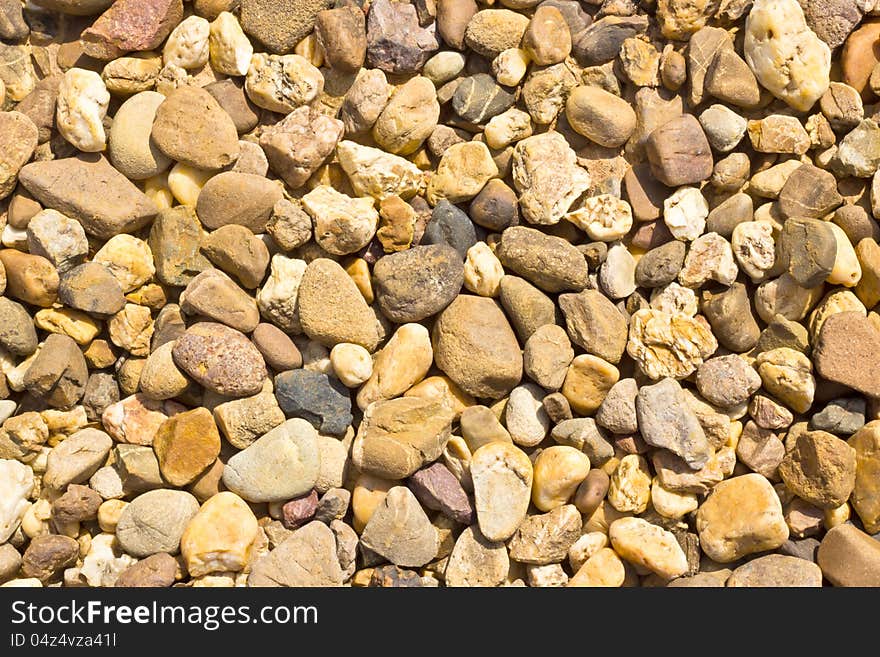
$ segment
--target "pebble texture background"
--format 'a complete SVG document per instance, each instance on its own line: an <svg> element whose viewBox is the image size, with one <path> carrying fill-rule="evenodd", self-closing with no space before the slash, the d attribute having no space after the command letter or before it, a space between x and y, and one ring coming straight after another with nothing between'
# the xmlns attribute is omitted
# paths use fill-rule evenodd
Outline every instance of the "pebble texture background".
<svg viewBox="0 0 880 657"><path fill-rule="evenodd" d="M0 2L0 586L880 586L880 108L880 5L868 0L34 0Z"/></svg>

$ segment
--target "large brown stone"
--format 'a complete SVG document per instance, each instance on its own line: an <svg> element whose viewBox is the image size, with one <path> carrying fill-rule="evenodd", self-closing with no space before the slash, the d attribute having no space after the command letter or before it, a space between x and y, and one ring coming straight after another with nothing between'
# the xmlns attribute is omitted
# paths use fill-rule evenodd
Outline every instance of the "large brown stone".
<svg viewBox="0 0 880 657"><path fill-rule="evenodd" d="M779 473L788 488L802 499L822 509L833 509L845 503L854 489L856 474L856 451L844 441L829 433L822 431L808 431L799 435L795 444L779 465Z"/></svg>
<svg viewBox="0 0 880 657"><path fill-rule="evenodd" d="M880 543L851 524L843 524L830 529L820 544L817 555L817 561L825 578L835 586L846 587L880 587Z"/></svg>
<svg viewBox="0 0 880 657"><path fill-rule="evenodd" d="M158 212L157 206L131 182L115 169L104 157L97 154L83 154L76 157L34 162L23 167L19 174L20 183L45 207L53 209L80 222L87 233L101 239L108 239L116 234L133 232L147 225Z"/></svg>
<svg viewBox="0 0 880 657"><path fill-rule="evenodd" d="M872 397L880 397L880 380L877 376L876 368L880 361L880 330L862 314L855 310L831 314L821 326L813 353L813 359L818 372L825 379L847 386Z"/></svg>
<svg viewBox="0 0 880 657"><path fill-rule="evenodd" d="M862 521L866 530L872 534L880 532L880 421L875 420L867 424L850 437L848 444L855 450L856 458L856 470L855 483L850 502Z"/></svg>
<svg viewBox="0 0 880 657"><path fill-rule="evenodd" d="M652 172L659 181L671 187L698 183L712 176L713 162L711 151L708 141L698 120L692 114L684 114L652 131L646 142L647 153Z"/></svg>
<svg viewBox="0 0 880 657"><path fill-rule="evenodd" d="M467 393L480 398L498 399L509 393L519 382L522 376L522 354L515 335L499 305L490 298L460 295L437 318L431 335L436 365Z"/></svg>

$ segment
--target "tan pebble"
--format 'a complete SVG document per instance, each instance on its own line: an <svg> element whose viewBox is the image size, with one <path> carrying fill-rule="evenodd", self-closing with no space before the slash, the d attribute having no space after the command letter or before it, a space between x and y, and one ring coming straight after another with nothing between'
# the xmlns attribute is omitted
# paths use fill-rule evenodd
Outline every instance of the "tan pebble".
<svg viewBox="0 0 880 657"><path fill-rule="evenodd" d="M464 284L467 289L481 296L496 297L500 294L500 283L504 273L503 267L492 249L484 242L478 242L468 249L464 267Z"/></svg>
<svg viewBox="0 0 880 657"><path fill-rule="evenodd" d="M667 531L640 518L622 518L613 522L609 528L609 536L615 552L635 565L644 567L665 579L671 579L683 575L688 569L687 557L672 533Z"/></svg>
<svg viewBox="0 0 880 657"><path fill-rule="evenodd" d="M330 361L337 378L346 386L352 388L359 386L369 379L373 372L373 360L369 352L362 346L350 343L341 343L334 346L330 352Z"/></svg>
<svg viewBox="0 0 880 657"><path fill-rule="evenodd" d="M63 137L79 150L86 152L99 152L104 150L106 142L103 120L107 112L110 96L100 76L93 71L77 68L70 68L64 75L58 88L58 96L56 110L56 124Z"/></svg>
<svg viewBox="0 0 880 657"><path fill-rule="evenodd" d="M532 490L532 501L541 511L549 511L566 503L574 494L577 488L590 471L590 462L586 454L572 447L566 446L552 446L542 451L535 460Z"/></svg>
<svg viewBox="0 0 880 657"><path fill-rule="evenodd" d="M200 190L216 172L197 168L180 162L172 167L168 174L167 185L174 197L180 204L195 207Z"/></svg>
<svg viewBox="0 0 880 657"><path fill-rule="evenodd" d="M642 513L647 509L651 496L651 476L647 461L641 456L634 454L628 454L622 458L618 466L612 475L608 492L608 502L617 510L623 512Z"/></svg>
<svg viewBox="0 0 880 657"><path fill-rule="evenodd" d="M363 531L374 512L383 501L388 491L395 486L395 482L387 480L368 474L361 474L356 481L351 500L353 515L353 528L359 533Z"/></svg>
<svg viewBox="0 0 880 657"><path fill-rule="evenodd" d="M188 525L181 539L181 552L190 576L197 577L216 572L238 572L244 569L251 560L252 548L259 530L256 518L244 500L233 493L224 491L208 499Z"/></svg>
<svg viewBox="0 0 880 657"><path fill-rule="evenodd" d="M129 502L118 499L105 500L100 506L97 515L98 523L102 531L113 534L115 533L118 522L125 508L129 506Z"/></svg>
<svg viewBox="0 0 880 657"><path fill-rule="evenodd" d="M623 585L626 575L624 565L614 550L606 547L601 549L587 560L577 571L575 575L568 582L568 587L619 587Z"/></svg>
<svg viewBox="0 0 880 657"><path fill-rule="evenodd" d="M574 358L569 367L561 391L571 405L572 409L581 414L586 415L591 413L598 409L610 389L619 380L619 371L615 366L596 356L589 354L583 354Z"/></svg>

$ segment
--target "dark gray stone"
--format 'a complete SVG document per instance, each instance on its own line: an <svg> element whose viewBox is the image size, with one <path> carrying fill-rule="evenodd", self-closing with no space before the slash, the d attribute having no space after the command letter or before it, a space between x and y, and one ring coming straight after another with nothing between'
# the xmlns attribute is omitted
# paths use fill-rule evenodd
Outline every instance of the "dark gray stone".
<svg viewBox="0 0 880 657"><path fill-rule="evenodd" d="M465 212L444 198L434 207L431 219L426 228L421 241L422 245L442 244L449 245L457 251L463 260L466 256L467 250L477 242L475 227Z"/></svg>
<svg viewBox="0 0 880 657"><path fill-rule="evenodd" d="M501 86L497 84L492 76L485 73L481 73L469 77L463 78L458 85L452 99L452 105L455 112L463 119L472 123L481 124L510 108L515 101L514 95L504 90Z"/></svg>
<svg viewBox="0 0 880 657"><path fill-rule="evenodd" d="M866 401L861 398L849 398L845 399L835 399L830 402L818 413L813 416L810 421L810 428L816 429L843 436L850 436L864 426L865 422Z"/></svg>
<svg viewBox="0 0 880 657"><path fill-rule="evenodd" d="M635 273L636 284L640 287L656 288L664 286L674 281L681 270L685 258L686 248L684 241L673 240L648 251L639 261L636 266Z"/></svg>
<svg viewBox="0 0 880 657"><path fill-rule="evenodd" d="M351 401L348 391L342 384L324 374L307 370L293 370L275 376L275 394L280 407L287 417L305 419L323 434L334 435L343 435L352 422Z"/></svg>

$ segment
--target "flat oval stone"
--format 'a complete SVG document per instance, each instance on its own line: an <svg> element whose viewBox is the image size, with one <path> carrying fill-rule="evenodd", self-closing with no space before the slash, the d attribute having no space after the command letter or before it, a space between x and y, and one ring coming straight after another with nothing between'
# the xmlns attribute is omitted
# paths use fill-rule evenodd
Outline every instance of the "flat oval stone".
<svg viewBox="0 0 880 657"><path fill-rule="evenodd" d="M375 264L373 273L376 299L383 314L396 323L418 322L439 312L453 302L463 283L464 270L461 258L456 250L446 245L417 246L399 253L384 256Z"/></svg>
<svg viewBox="0 0 880 657"><path fill-rule="evenodd" d="M494 442L483 446L474 452L471 461L471 474L473 482L477 519L480 530L487 539L493 541L505 541L512 536L526 516L531 496L533 470L531 462L524 452L510 443Z"/></svg>
<svg viewBox="0 0 880 657"><path fill-rule="evenodd" d="M252 395L260 391L267 374L264 361L256 347L240 332L221 324L201 322L190 327L176 343L172 353L175 364L206 388L222 395L237 397Z"/></svg>
<svg viewBox="0 0 880 657"><path fill-rule="evenodd" d="M206 228L213 230L232 224L243 226L255 233L263 233L272 214L273 207L283 196L283 189L278 183L259 175L228 171L212 177L200 191L196 205L196 211L199 219Z"/></svg>
<svg viewBox="0 0 880 657"><path fill-rule="evenodd" d="M461 295L437 317L432 334L432 342L437 366L442 370L467 393L480 398L499 399L509 393L519 382L522 376L522 353L515 335L499 305L491 298Z"/></svg>
<svg viewBox="0 0 880 657"><path fill-rule="evenodd" d="M310 491L317 481L320 465L320 458L317 443L317 432L307 420L294 418L277 427L228 460L223 471L223 482L231 490L250 502L262 502L283 501L300 496Z"/></svg>
<svg viewBox="0 0 880 657"><path fill-rule="evenodd" d="M140 558L159 553L173 554L178 551L181 537L187 525L199 510L199 503L193 495L184 491L172 490L154 490L139 495L124 509L119 519L116 530L116 536L123 550L127 553Z"/></svg>
<svg viewBox="0 0 880 657"><path fill-rule="evenodd" d="M238 157L240 149L237 130L231 118L220 106L211 94L199 87L182 86L172 92L157 109L152 131L152 138L157 147L171 159L202 169L216 170L232 164Z"/></svg>

